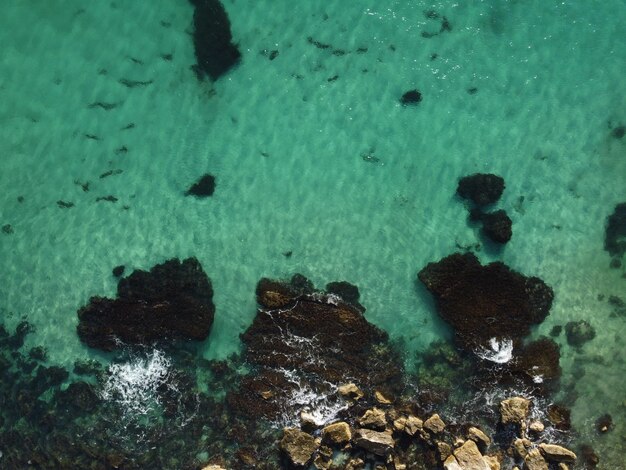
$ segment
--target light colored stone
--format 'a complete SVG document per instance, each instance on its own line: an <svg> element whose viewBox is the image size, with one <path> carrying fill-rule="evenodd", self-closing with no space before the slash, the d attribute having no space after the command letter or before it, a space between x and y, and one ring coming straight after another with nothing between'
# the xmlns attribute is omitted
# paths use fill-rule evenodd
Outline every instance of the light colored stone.
<svg viewBox="0 0 626 470"><path fill-rule="evenodd" d="M358 429L355 434L354 444L368 451L380 456L386 456L394 447L395 443L393 439L391 431L381 432L365 429Z"/></svg>
<svg viewBox="0 0 626 470"><path fill-rule="evenodd" d="M549 468L547 463L544 459L539 449L535 448L534 449L530 449L524 459L525 466L525 470L548 470Z"/></svg>
<svg viewBox="0 0 626 470"><path fill-rule="evenodd" d="M226 470L225 468L219 465L210 465L203 467L202 470Z"/></svg>
<svg viewBox="0 0 626 470"><path fill-rule="evenodd" d="M315 458L313 464L314 468L320 470L327 470L331 467L333 463L332 459L329 459L328 457L318 454Z"/></svg>
<svg viewBox="0 0 626 470"><path fill-rule="evenodd" d="M491 470L500 470L501 466L500 461L497 456L492 455L488 455L483 457L484 461L486 462L490 469Z"/></svg>
<svg viewBox="0 0 626 470"><path fill-rule="evenodd" d="M439 455L441 462L445 462L452 453L452 447L448 444L445 442L441 441L437 441L436 444Z"/></svg>
<svg viewBox="0 0 626 470"><path fill-rule="evenodd" d="M392 404L392 401L384 395L379 391L375 391L375 398L378 403L386 405Z"/></svg>
<svg viewBox="0 0 626 470"><path fill-rule="evenodd" d="M512 446L517 457L524 459L528 453L527 448L523 439L518 438L513 441L513 445Z"/></svg>
<svg viewBox="0 0 626 470"><path fill-rule="evenodd" d="M454 455L451 455L444 461L443 466L445 470L463 470L460 466Z"/></svg>
<svg viewBox="0 0 626 470"><path fill-rule="evenodd" d="M543 423L541 421L535 420L530 423L529 427L530 431L537 433L540 433L544 431L545 427Z"/></svg>
<svg viewBox="0 0 626 470"><path fill-rule="evenodd" d="M341 385L338 389L339 394L346 398L349 398L354 400L358 400L362 398L365 394L353 383L348 383L350 384Z"/></svg>
<svg viewBox="0 0 626 470"><path fill-rule="evenodd" d="M411 436L414 436L417 432L423 428L423 421L419 418L415 416L409 414L406 421L405 432Z"/></svg>
<svg viewBox="0 0 626 470"><path fill-rule="evenodd" d="M569 470L569 466L566 464L562 462L558 464L558 470Z"/></svg>
<svg viewBox="0 0 626 470"><path fill-rule="evenodd" d="M475 427L470 427L468 430L468 438L472 440L478 444L486 447L491 444L491 439L481 430Z"/></svg>
<svg viewBox="0 0 626 470"><path fill-rule="evenodd" d="M365 463L362 459L358 458L354 458L354 459L349 460L347 464L346 465L345 470L361 470L365 467Z"/></svg>
<svg viewBox="0 0 626 470"><path fill-rule="evenodd" d="M461 446L465 443L465 439L464 439L460 437L456 437L454 440L453 444L455 448L457 448Z"/></svg>
<svg viewBox="0 0 626 470"><path fill-rule="evenodd" d="M500 405L501 421L504 425L510 423L523 425L528 415L530 407L531 401L522 397L512 397L501 402Z"/></svg>
<svg viewBox="0 0 626 470"><path fill-rule="evenodd" d="M312 436L296 428L285 428L283 432L283 437L280 443L280 449L287 454L292 464L299 466L303 466L308 463L319 446L319 442Z"/></svg>
<svg viewBox="0 0 626 470"><path fill-rule="evenodd" d="M322 436L324 441L338 446L344 445L351 441L352 433L350 427L347 423L343 422L338 422L328 425L322 429Z"/></svg>
<svg viewBox="0 0 626 470"><path fill-rule="evenodd" d="M434 434L438 434L442 432L445 428L445 423L441 419L438 414L434 414L423 423L423 427Z"/></svg>
<svg viewBox="0 0 626 470"><path fill-rule="evenodd" d="M541 443L539 447L541 451L544 455L546 459L555 462L565 462L570 463L575 461L577 457L575 453L570 450L558 445Z"/></svg>
<svg viewBox="0 0 626 470"><path fill-rule="evenodd" d="M473 440L467 440L462 446L454 450L453 453L461 469L466 470L490 470L489 466L484 459L476 444Z"/></svg>
<svg viewBox="0 0 626 470"><path fill-rule="evenodd" d="M393 427L395 431L400 432L404 432L406 427L407 422L407 418L405 417L399 417L393 421Z"/></svg>
<svg viewBox="0 0 626 470"><path fill-rule="evenodd" d="M385 429L387 424L385 412L375 407L367 410L364 415L359 418L358 422L361 427L381 431Z"/></svg>

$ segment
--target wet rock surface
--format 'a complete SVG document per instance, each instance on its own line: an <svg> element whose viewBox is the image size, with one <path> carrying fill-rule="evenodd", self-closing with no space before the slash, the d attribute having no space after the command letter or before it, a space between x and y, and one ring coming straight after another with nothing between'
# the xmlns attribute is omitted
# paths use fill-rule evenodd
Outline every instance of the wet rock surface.
<svg viewBox="0 0 626 470"><path fill-rule="evenodd" d="M387 335L367 321L359 310L335 295L315 291L311 283L301 276L296 275L288 283L263 279L257 285L257 297L260 307L252 324L241 337L246 349L244 357L257 371L243 379L241 389L229 396L229 402L235 409L250 417L274 419L296 394L304 392L319 396L333 395L333 400L339 400L338 386L344 385L345 377L350 377L358 389L369 390L373 387L397 383L399 386L402 372L396 357L387 344Z"/></svg>
<svg viewBox="0 0 626 470"><path fill-rule="evenodd" d="M483 234L495 243L506 244L512 237L512 221L504 210L499 210L489 213L480 213L476 218L483 223L482 230Z"/></svg>
<svg viewBox="0 0 626 470"><path fill-rule="evenodd" d="M212 301L213 291L210 281L197 259L189 258L182 261L174 259L153 267L150 271L135 270L129 277L119 280L116 299L92 297L89 304L78 310L79 323L77 330L80 339L89 346L107 351L111 351L122 344L148 344L164 340L179 339L204 340L208 335L213 322L215 308Z"/></svg>
<svg viewBox="0 0 626 470"><path fill-rule="evenodd" d="M565 326L565 331L568 344L576 348L580 348L586 343L595 338L596 334L595 329L585 320L568 322Z"/></svg>

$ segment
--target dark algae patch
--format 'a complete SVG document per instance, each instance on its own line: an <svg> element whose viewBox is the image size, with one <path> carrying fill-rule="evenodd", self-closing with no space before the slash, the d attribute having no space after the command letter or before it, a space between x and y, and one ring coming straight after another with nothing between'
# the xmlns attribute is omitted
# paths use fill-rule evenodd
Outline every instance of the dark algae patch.
<svg viewBox="0 0 626 470"><path fill-rule="evenodd" d="M191 185L190 187L185 193L186 196L195 196L201 198L208 197L212 195L215 191L216 181L214 176L210 174L205 174L200 177L198 181Z"/></svg>

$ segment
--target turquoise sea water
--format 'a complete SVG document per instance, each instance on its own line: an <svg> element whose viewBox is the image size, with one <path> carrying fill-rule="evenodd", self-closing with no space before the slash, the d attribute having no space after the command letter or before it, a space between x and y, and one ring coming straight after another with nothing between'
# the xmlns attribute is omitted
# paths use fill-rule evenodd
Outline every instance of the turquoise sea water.
<svg viewBox="0 0 626 470"><path fill-rule="evenodd" d="M113 295L116 283L110 272L115 265L146 269L170 257L197 256L213 283L217 316L203 356L221 359L240 349L239 337L255 315L254 287L261 276L284 277L300 271L320 286L335 279L358 284L367 318L407 346L407 366L434 340L451 337L425 292L415 287L416 272L427 263L481 241L476 228L468 225L466 207L454 196L458 177L475 172L492 172L505 177L506 191L498 204L513 218L513 239L502 250L486 244L478 254L482 262L501 260L519 272L540 277L556 291L554 309L535 334L547 334L553 326L585 318L598 335L578 353L560 337L564 387L574 388L579 397L573 409L573 422L601 455L618 455L626 430L624 317L612 317L607 297L625 295L624 269L611 269L603 246L605 219L626 196L626 140L613 137L610 129L626 123L626 4L622 1L381 1L340 2L224 1L243 58L241 64L214 84L198 81L189 66L196 61L190 36L192 8L187 1L107 2L5 0L0 18L0 225L10 224L14 233L0 235L0 316L9 327L26 317L36 328L26 345L47 345L50 362L68 366L78 358L103 356L83 346L76 335L77 311L93 295ZM185 198L183 191L205 171L217 176L217 189L210 199ZM612 434L598 439L592 422L607 411L616 423ZM397 99L412 87L420 90L424 100L415 107L402 107ZM421 33L438 33L442 22L424 14L431 9L448 19L452 29L428 38ZM129 88L120 79L151 83ZM586 374L574 379L571 371L582 366ZM98 102L116 105L109 110L89 105ZM59 208L57 200L74 203L72 208ZM95 201L113 194L118 202ZM323 50L314 41L331 46Z"/></svg>

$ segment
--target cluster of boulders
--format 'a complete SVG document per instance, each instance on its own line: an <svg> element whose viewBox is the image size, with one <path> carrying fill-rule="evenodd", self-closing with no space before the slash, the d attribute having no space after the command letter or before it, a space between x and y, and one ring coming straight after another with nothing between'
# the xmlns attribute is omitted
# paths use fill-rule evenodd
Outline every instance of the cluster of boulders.
<svg viewBox="0 0 626 470"><path fill-rule="evenodd" d="M496 441L483 430L472 424L448 424L436 413L421 417L387 401L367 409L359 415L318 427L311 427L305 416L300 427L285 428L279 445L288 466L297 468L338 469L356 470L366 468L398 470L422 468L442 468L446 470L496 470L512 465L514 469L537 470L547 470L551 468L566 470L577 458L575 453L561 445L545 442L543 434L546 427L541 421L529 419L532 401L523 397L512 397L499 402L500 420L496 427L509 429L510 442ZM348 384L341 388L346 398L351 399L355 409L359 409L355 402L365 395L353 384ZM416 452L407 452L411 442L417 444L425 458L422 462L415 460Z"/></svg>
<svg viewBox="0 0 626 470"><path fill-rule="evenodd" d="M458 183L457 194L462 198L470 201L473 205L470 209L469 217L472 222L478 222L482 223L482 233L487 237L496 243L505 244L512 238L512 221L505 211L501 209L491 212L486 212L484 207L494 204L500 199L505 187L504 178L493 174L484 174L478 173L461 178Z"/></svg>

